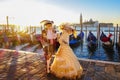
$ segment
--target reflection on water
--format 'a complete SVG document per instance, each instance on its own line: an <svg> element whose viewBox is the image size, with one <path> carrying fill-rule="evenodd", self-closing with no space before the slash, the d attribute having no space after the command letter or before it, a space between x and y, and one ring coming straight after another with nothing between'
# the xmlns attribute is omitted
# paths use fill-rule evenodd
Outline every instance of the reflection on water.
<svg viewBox="0 0 120 80"><path fill-rule="evenodd" d="M81 45L78 47L72 50L75 52L76 56L80 58L84 58L98 60L111 61L119 62L120 60L120 54L116 51L107 51L104 49L102 49L104 48L100 45L99 49L97 46L96 50L92 51L89 50L87 46L87 44L82 44L84 45Z"/></svg>
<svg viewBox="0 0 120 80"><path fill-rule="evenodd" d="M89 31L93 31L92 32L97 38L97 28L86 28L88 29L86 33L86 29L84 27L83 30L85 35L83 44L82 44L76 48L72 50L75 52L75 53L77 57L82 58L92 59L97 60L112 61L116 62L120 62L120 52L117 51L114 45L114 49L112 50L105 50L102 46L101 41L100 44L95 48L97 49L91 50L87 47L86 37L87 38ZM107 35L108 33L109 35L108 28L101 28L100 32L101 31L105 31L103 32ZM115 28L111 28L110 30L111 32L109 33L112 33L114 35L114 31L113 33L114 29ZM80 30L79 32L80 28L77 28L79 34ZM114 36L113 37L112 35L111 39L114 39Z"/></svg>
<svg viewBox="0 0 120 80"><path fill-rule="evenodd" d="M96 47L97 48L91 51L87 46L87 42L84 41L83 44L79 45L78 47L73 49L73 50L77 57L82 58L92 59L97 60L111 61L118 62L120 61L120 52L117 51L115 47L114 50L105 50L102 46L102 44L100 44L100 45Z"/></svg>

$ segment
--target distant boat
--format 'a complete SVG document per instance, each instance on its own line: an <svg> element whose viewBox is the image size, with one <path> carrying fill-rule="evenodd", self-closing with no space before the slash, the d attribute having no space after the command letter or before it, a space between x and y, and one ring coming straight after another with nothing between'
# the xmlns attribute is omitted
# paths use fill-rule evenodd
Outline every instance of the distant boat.
<svg viewBox="0 0 120 80"><path fill-rule="evenodd" d="M73 34L71 36L70 34L69 45L73 48L78 47L80 44L81 43L83 42L84 34L82 31L77 35L76 39Z"/></svg>
<svg viewBox="0 0 120 80"><path fill-rule="evenodd" d="M112 34L109 34L108 37L103 33L105 32L102 32L100 38L101 42L102 40L102 45L105 50L110 51L112 50L113 52L113 48L114 44L113 41L111 39Z"/></svg>
<svg viewBox="0 0 120 80"><path fill-rule="evenodd" d="M94 34L90 31L87 38L88 45L87 43L88 49L92 52L94 52L96 50L97 46L97 39Z"/></svg>

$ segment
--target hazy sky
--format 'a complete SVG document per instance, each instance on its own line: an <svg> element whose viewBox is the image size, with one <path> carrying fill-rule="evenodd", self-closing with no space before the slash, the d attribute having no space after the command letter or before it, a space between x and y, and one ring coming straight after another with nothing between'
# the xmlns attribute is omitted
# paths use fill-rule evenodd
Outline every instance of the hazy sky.
<svg viewBox="0 0 120 80"><path fill-rule="evenodd" d="M91 18L94 20L97 20L101 22L113 22L115 25L116 23L120 24L120 0L0 0L0 23L6 23L6 16L9 16L9 23L23 25L39 25L41 20L46 19L52 20L56 23L54 24L59 24L63 22L73 22L78 23L79 21L79 17L81 12L83 16L83 21L88 20Z"/></svg>

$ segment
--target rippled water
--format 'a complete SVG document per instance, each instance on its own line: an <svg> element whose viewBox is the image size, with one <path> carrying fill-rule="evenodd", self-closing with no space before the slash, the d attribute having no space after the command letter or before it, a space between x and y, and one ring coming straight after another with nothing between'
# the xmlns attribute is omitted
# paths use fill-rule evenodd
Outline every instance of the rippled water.
<svg viewBox="0 0 120 80"><path fill-rule="evenodd" d="M87 38L89 31L93 31L92 32L97 38L97 28L88 28L87 33L85 30L87 29L83 28L85 36L84 38L84 42L79 46L78 47L73 49L77 57L82 58L92 59L97 60L112 61L116 62L120 62L120 51L119 53L117 49L116 51L116 46L114 46L114 51L109 51L111 50L107 51L104 49L103 49L101 41L100 43L97 47L95 51L92 52L88 49L87 44L86 38ZM102 30L107 36L109 33L108 28L101 28L101 32ZM111 37L112 41L114 38L114 28L110 28L111 33L110 31L111 34L112 32L113 36ZM79 28L76 29L81 30ZM116 42L116 37L115 40ZM79 31L78 32L79 34Z"/></svg>
<svg viewBox="0 0 120 80"><path fill-rule="evenodd" d="M110 61L119 62L120 60L120 54L114 47L114 51L107 52L107 51L103 49L102 45L100 44L95 51L92 52L88 50L87 43L83 42L83 44L82 44L76 48L73 49L77 57L81 58L85 58L90 59L99 60Z"/></svg>

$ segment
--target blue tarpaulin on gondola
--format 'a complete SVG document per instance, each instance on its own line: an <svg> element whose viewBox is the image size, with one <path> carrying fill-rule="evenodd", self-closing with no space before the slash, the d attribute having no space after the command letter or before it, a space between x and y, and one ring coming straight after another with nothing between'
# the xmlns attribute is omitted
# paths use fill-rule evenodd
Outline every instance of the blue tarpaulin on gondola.
<svg viewBox="0 0 120 80"><path fill-rule="evenodd" d="M72 40L68 43L73 44L74 44L78 42L78 40Z"/></svg>
<svg viewBox="0 0 120 80"><path fill-rule="evenodd" d="M82 39L83 41L84 35L84 34L85 33L81 32L77 35L77 38L75 38L73 34L71 36L70 34L70 39L69 44L71 45L72 44L76 44L80 42Z"/></svg>

